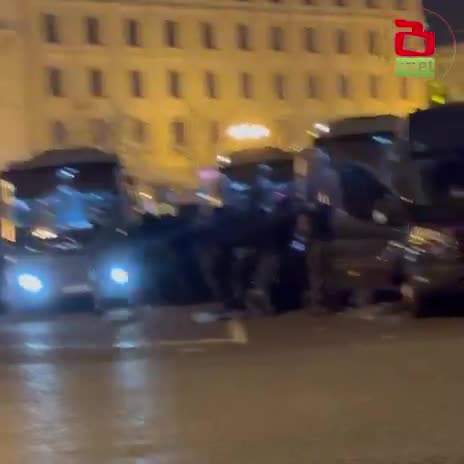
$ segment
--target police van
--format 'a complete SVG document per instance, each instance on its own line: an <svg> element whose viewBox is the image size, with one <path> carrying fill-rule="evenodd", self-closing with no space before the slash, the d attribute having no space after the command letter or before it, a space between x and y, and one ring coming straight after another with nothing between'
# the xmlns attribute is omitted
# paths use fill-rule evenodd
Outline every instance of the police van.
<svg viewBox="0 0 464 464"><path fill-rule="evenodd" d="M334 277L341 287L352 289L373 289L390 285L399 287L406 307L415 315L421 315L433 295L461 290L464 279L463 255L464 231L464 155L463 131L464 103L450 103L432 108L417 111L404 118L389 116L350 119L325 125L315 142L315 146L324 149L331 158L332 167L338 174L343 195L343 211L335 215L334 266L336 270Z"/></svg>
<svg viewBox="0 0 464 464"><path fill-rule="evenodd" d="M47 307L67 298L86 295L93 299L95 310L101 311L114 306L133 304L135 298L140 270L137 265L130 237L131 230L139 220L132 195L124 176L124 170L117 156L90 148L53 150L42 153L27 161L13 163L1 174L2 196L2 255L3 259L1 296L4 308L11 310L19 310L31 307Z"/></svg>

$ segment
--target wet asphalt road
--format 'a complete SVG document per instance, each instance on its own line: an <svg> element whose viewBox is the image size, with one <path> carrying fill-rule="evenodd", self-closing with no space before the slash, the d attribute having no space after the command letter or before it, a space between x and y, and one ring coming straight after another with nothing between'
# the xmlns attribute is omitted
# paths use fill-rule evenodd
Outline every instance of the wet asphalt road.
<svg viewBox="0 0 464 464"><path fill-rule="evenodd" d="M0 462L7 464L120 464L234 463L413 464L464 463L463 417L464 370L460 363L464 349L464 318L413 321L405 317L380 314L371 317L368 311L348 315L317 318L298 313L271 319L241 322L193 323L191 310L170 309L142 312L135 319L124 313L102 318L89 314L2 317L0 328L0 415L3 427L0 436Z"/></svg>

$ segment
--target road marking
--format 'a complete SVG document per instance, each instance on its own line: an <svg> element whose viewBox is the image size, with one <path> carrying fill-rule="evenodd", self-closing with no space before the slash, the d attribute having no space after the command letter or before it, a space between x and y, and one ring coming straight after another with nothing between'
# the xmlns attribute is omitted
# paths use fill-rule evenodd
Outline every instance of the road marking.
<svg viewBox="0 0 464 464"><path fill-rule="evenodd" d="M243 322L234 318L233 320L227 321L226 329L229 336L228 338L212 338L177 340L159 340L159 346L170 346L179 347L201 345L230 344L248 344L248 338L246 328Z"/></svg>
<svg viewBox="0 0 464 464"><path fill-rule="evenodd" d="M233 319L227 322L227 330L231 340L235 343L242 344L248 344L248 337L245 325L241 320Z"/></svg>
<svg viewBox="0 0 464 464"><path fill-rule="evenodd" d="M106 343L82 343L61 344L45 343L39 340L35 341L26 341L21 344L15 344L1 347L7 350L16 350L30 352L41 353L57 351L94 351L115 350L124 351L145 350L157 347L185 347L188 349L194 349L199 346L214 345L238 344L243 345L248 343L248 336L246 327L243 321L236 319L232 319L225 323L226 336L222 338L164 339L152 341L144 339L143 335L137 330L133 334L134 326L130 334L120 333L113 342Z"/></svg>
<svg viewBox="0 0 464 464"><path fill-rule="evenodd" d="M195 312L191 315L191 319L195 322L199 324L206 324L216 322L218 321L218 315L210 312Z"/></svg>
<svg viewBox="0 0 464 464"><path fill-rule="evenodd" d="M204 348L198 347L186 347L182 348L178 348L181 353L202 353L206 350Z"/></svg>
<svg viewBox="0 0 464 464"><path fill-rule="evenodd" d="M189 340L190 339L182 340L160 340L158 345L163 346L170 346L177 347L199 345L208 345L223 344L227 344L234 343L233 339L225 338L219 338L217 339L196 339L198 340L193 339Z"/></svg>

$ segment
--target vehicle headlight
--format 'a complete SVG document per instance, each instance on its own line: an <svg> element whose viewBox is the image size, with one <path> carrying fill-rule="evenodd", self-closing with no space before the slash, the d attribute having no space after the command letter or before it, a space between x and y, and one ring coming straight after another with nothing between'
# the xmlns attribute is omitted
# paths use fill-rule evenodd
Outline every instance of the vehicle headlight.
<svg viewBox="0 0 464 464"><path fill-rule="evenodd" d="M110 271L110 276L112 281L120 285L126 285L129 281L129 274L127 270L121 267L112 267Z"/></svg>
<svg viewBox="0 0 464 464"><path fill-rule="evenodd" d="M37 293L41 291L43 287L43 284L40 278L32 274L23 273L19 275L17 280L20 287L26 291L32 293Z"/></svg>
<svg viewBox="0 0 464 464"><path fill-rule="evenodd" d="M30 233L35 237L44 240L48 240L55 239L57 238L57 234L53 231L49 229L43 228L36 228Z"/></svg>

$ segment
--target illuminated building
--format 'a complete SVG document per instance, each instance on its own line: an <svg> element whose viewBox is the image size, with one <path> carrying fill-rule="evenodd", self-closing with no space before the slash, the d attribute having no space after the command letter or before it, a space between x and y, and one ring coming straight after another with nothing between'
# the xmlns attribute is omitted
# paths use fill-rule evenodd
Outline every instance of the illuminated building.
<svg viewBox="0 0 464 464"><path fill-rule="evenodd" d="M464 101L464 77L463 73L464 65L464 44L458 43L456 49L456 55L454 45L437 47L436 59L437 63L437 71L436 75L437 81L430 86L429 97L431 103L439 103L444 100L447 101Z"/></svg>
<svg viewBox="0 0 464 464"><path fill-rule="evenodd" d="M303 147L308 141L306 130L316 122L350 115L390 113L402 114L426 104L425 87L420 79L397 79L394 74L392 55L392 16L422 19L421 0L171 0L122 1L100 0L1 0L0 43L2 48L0 85L1 159L23 156L53 146L90 144L116 150L124 156L129 168L141 176L187 181L197 167L211 164L218 153L242 147L244 140L227 136L227 128L246 124L268 128L269 135L258 142L289 148Z"/></svg>

